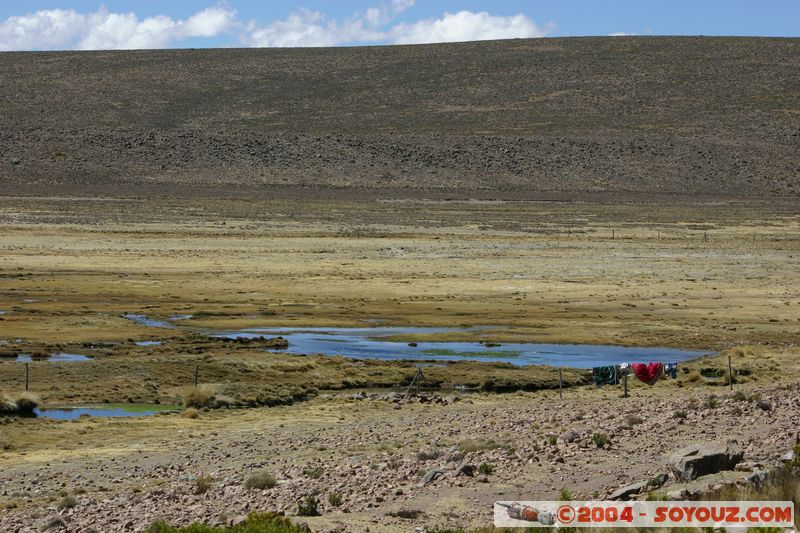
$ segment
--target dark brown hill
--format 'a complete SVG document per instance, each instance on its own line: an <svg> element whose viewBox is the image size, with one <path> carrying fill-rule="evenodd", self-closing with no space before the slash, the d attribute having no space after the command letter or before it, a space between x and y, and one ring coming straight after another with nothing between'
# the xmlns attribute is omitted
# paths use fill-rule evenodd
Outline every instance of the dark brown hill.
<svg viewBox="0 0 800 533"><path fill-rule="evenodd" d="M234 49L101 52L0 53L0 188L9 194L98 192L103 193L166 194L287 189L298 187L417 192L436 190L477 196L594 193L646 196L663 194L690 197L800 196L800 39L619 37L516 40L454 44L318 49Z"/></svg>

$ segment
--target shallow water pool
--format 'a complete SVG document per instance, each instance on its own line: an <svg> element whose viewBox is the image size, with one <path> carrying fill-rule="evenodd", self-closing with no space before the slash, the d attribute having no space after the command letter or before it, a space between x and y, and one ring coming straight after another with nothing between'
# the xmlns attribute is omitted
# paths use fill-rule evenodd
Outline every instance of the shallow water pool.
<svg viewBox="0 0 800 533"><path fill-rule="evenodd" d="M144 315L131 313L126 313L121 316L144 326L168 329L174 329L174 325L166 321L150 318Z"/></svg>
<svg viewBox="0 0 800 533"><path fill-rule="evenodd" d="M480 361L505 362L520 366L536 364L567 367L582 368L631 362L678 362L699 357L712 352L669 348L644 348L601 345L514 343L488 346L479 342L456 342L424 341L424 336L430 334L472 331L485 328L410 328L396 327L354 328L285 328L253 328L217 334L215 336L230 338L246 337L253 338L268 335L280 335L289 341L289 348L282 350L272 350L280 353L339 355L354 358L392 360ZM403 342L386 338L399 336L406 338Z"/></svg>
<svg viewBox="0 0 800 533"><path fill-rule="evenodd" d="M135 404L129 405L90 406L82 407L48 408L38 408L33 411L37 417L57 419L58 420L71 420L79 418L82 415L88 415L94 417L128 417L151 416L155 415L161 412L178 410L178 406L160 405L146 405Z"/></svg>
<svg viewBox="0 0 800 533"><path fill-rule="evenodd" d="M37 358L36 361L51 362L68 362L87 361L92 359L91 357L81 354L60 352L51 355L45 358ZM34 362L34 359L29 355L21 354L16 357L16 362Z"/></svg>

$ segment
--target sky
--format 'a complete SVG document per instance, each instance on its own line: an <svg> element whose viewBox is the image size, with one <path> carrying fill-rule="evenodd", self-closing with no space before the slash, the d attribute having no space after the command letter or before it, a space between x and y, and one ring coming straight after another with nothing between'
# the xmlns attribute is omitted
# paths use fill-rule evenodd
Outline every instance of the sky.
<svg viewBox="0 0 800 533"><path fill-rule="evenodd" d="M466 0L310 0L300 1L230 0L218 1L160 0L69 0L65 1L27 0L23 2L0 2L0 50L130 49L163 48L339 46L431 43L510 38L630 35L720 35L800 37L800 0L498 0L488 1Z"/></svg>

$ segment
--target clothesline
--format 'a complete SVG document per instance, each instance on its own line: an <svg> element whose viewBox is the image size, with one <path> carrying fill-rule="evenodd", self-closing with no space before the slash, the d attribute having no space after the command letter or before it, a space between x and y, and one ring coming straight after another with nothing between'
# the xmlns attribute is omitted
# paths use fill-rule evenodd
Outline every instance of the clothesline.
<svg viewBox="0 0 800 533"><path fill-rule="evenodd" d="M678 366L677 362L660 363L658 362L651 362L649 363L623 363L619 365L610 365L595 367L592 370L592 377L593 381L597 387L605 385L619 385L621 377L633 374L641 381L649 385L653 385L661 379L669 376L673 379L677 379L677 370Z"/></svg>

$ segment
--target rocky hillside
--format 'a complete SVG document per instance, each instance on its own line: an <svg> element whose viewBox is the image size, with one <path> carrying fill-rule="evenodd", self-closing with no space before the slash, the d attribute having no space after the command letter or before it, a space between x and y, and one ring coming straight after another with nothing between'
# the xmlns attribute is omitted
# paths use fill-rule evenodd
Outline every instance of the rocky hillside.
<svg viewBox="0 0 800 533"><path fill-rule="evenodd" d="M279 188L375 190L424 193L434 191L496 196L584 193L729 197L773 196L800 197L800 39L623 37L518 40L455 44L319 49L246 49L103 52L0 53L0 115L0 188L11 194L43 193L60 194L130 192L136 194L269 191Z"/></svg>

